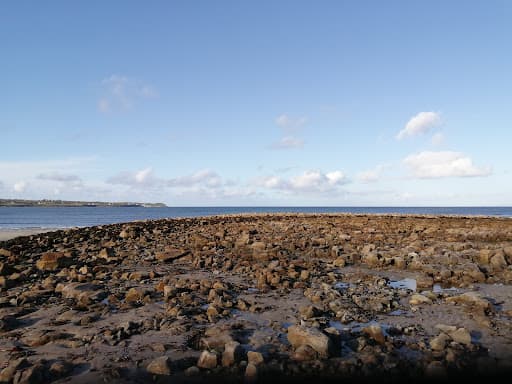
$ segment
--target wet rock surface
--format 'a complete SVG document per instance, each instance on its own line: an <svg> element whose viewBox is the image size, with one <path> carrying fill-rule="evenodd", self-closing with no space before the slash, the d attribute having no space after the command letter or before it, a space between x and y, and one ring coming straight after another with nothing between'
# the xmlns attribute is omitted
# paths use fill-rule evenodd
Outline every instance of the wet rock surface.
<svg viewBox="0 0 512 384"><path fill-rule="evenodd" d="M217 380L231 382L302 381L317 378L337 380L397 379L403 381L459 378L463 376L485 377L512 370L512 220L486 217L273 214L269 215L240 215L146 221L49 232L0 242L0 382L120 382L197 382Z"/></svg>

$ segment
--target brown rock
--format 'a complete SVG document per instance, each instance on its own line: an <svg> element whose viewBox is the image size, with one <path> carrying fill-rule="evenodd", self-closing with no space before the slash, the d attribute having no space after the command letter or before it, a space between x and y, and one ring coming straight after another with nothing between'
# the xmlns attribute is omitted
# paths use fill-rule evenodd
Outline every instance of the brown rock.
<svg viewBox="0 0 512 384"><path fill-rule="evenodd" d="M417 305L428 304L432 304L432 300L429 298L423 295L419 294L413 294L410 299L409 302L410 305Z"/></svg>
<svg viewBox="0 0 512 384"><path fill-rule="evenodd" d="M498 250L490 259L490 265L496 270L502 270L507 267L507 263L505 259L505 255L503 251L502 250Z"/></svg>
<svg viewBox="0 0 512 384"><path fill-rule="evenodd" d="M3 248L0 248L0 256L7 257L11 257L12 255L11 251Z"/></svg>
<svg viewBox="0 0 512 384"><path fill-rule="evenodd" d="M461 344L467 345L471 345L471 336L469 332L469 331L464 328L458 328L458 329L454 331L449 333L449 336L455 341Z"/></svg>
<svg viewBox="0 0 512 384"><path fill-rule="evenodd" d="M36 263L36 267L40 270L45 271L53 271L64 266L69 265L70 258L66 257L65 253L59 252L45 252L41 257Z"/></svg>
<svg viewBox="0 0 512 384"><path fill-rule="evenodd" d="M300 345L295 351L292 355L291 357L293 360L300 361L308 361L315 360L318 358L318 354L311 346L307 345Z"/></svg>
<svg viewBox="0 0 512 384"><path fill-rule="evenodd" d="M257 368L254 364L250 363L249 363L246 368L244 378L246 383L255 383L257 380L257 374L258 376Z"/></svg>
<svg viewBox="0 0 512 384"><path fill-rule="evenodd" d="M188 251L184 249L177 248L167 247L165 251L163 252L158 252L155 254L155 258L159 261L166 262L171 262L176 259L183 257L191 253Z"/></svg>
<svg viewBox="0 0 512 384"><path fill-rule="evenodd" d="M441 351L445 349L447 342L451 339L448 335L444 333L440 333L439 335L431 339L430 342L431 349L437 351Z"/></svg>
<svg viewBox="0 0 512 384"><path fill-rule="evenodd" d="M257 366L265 361L264 360L263 356L260 352L250 351L248 352L247 353L248 362L249 364L253 364L256 366Z"/></svg>
<svg viewBox="0 0 512 384"><path fill-rule="evenodd" d="M206 350L204 350L201 354L198 361L197 365L199 368L212 369L216 367L217 365L217 354L214 352L210 352Z"/></svg>
<svg viewBox="0 0 512 384"><path fill-rule="evenodd" d="M486 299L482 297L479 293L471 291L460 295L449 297L445 300L448 302L456 303L478 308L484 310L490 310L491 306L490 302Z"/></svg>
<svg viewBox="0 0 512 384"><path fill-rule="evenodd" d="M11 383L15 375L16 371L25 367L28 366L28 362L27 362L26 358L20 358L9 362L9 363L5 368L0 371L0 383Z"/></svg>
<svg viewBox="0 0 512 384"><path fill-rule="evenodd" d="M125 302L130 303L141 302L144 296L144 292L140 289L134 288L130 288L132 289L129 289L125 296Z"/></svg>
<svg viewBox="0 0 512 384"><path fill-rule="evenodd" d="M150 373L158 375L169 375L171 374L171 370L169 364L170 360L168 356L162 356L153 360L147 365L146 370Z"/></svg>
<svg viewBox="0 0 512 384"><path fill-rule="evenodd" d="M508 246L504 248L503 247L503 252L505 256L506 260L509 265L512 265L512 246Z"/></svg>
<svg viewBox="0 0 512 384"><path fill-rule="evenodd" d="M235 341L231 341L227 343L226 342L222 356L222 365L223 367L227 367L231 366L236 362L237 356L237 351L240 345L241 344Z"/></svg>
<svg viewBox="0 0 512 384"><path fill-rule="evenodd" d="M366 327L362 329L363 332L382 345L385 341L385 337L382 328L379 324L375 324L377 325L371 325Z"/></svg>
<svg viewBox="0 0 512 384"><path fill-rule="evenodd" d="M315 328L306 328L308 327L294 325L289 327L287 336L288 340L293 347L297 348L303 345L307 345L311 346L314 350L318 352L321 357L326 357L329 355L329 351L331 347L331 342L328 336L327 336L317 329Z"/></svg>

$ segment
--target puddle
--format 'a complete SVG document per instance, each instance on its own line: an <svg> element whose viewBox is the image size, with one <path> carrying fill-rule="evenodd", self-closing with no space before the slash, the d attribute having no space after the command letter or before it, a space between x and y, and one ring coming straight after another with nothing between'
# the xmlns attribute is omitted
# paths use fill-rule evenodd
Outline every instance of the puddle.
<svg viewBox="0 0 512 384"><path fill-rule="evenodd" d="M101 299L101 303L108 306L109 304L110 306L109 301L109 300L110 299L106 298L102 300Z"/></svg>
<svg viewBox="0 0 512 384"><path fill-rule="evenodd" d="M250 288L247 288L246 292L249 293L258 293L260 292L259 289L252 287L248 287Z"/></svg>
<svg viewBox="0 0 512 384"><path fill-rule="evenodd" d="M408 278L404 278L406 279L398 280L392 280L388 282L388 285L393 288L398 289L408 289L416 292L417 284L415 279Z"/></svg>
<svg viewBox="0 0 512 384"><path fill-rule="evenodd" d="M343 290L348 289L351 285L352 284L342 282L338 282L334 284L334 289L339 290Z"/></svg>
<svg viewBox="0 0 512 384"><path fill-rule="evenodd" d="M439 284L434 284L433 287L432 291L435 293L450 292L457 292L459 289L455 287L444 288Z"/></svg>
<svg viewBox="0 0 512 384"><path fill-rule="evenodd" d="M380 323L374 320L367 322L358 322L354 321L346 324L344 324L339 321L334 321L329 321L329 326L334 328L338 330L338 331L361 332L363 328L372 325L380 325L385 334L388 327L387 325Z"/></svg>
<svg viewBox="0 0 512 384"><path fill-rule="evenodd" d="M399 309L388 313L389 316L402 316L406 317L410 315L410 312Z"/></svg>

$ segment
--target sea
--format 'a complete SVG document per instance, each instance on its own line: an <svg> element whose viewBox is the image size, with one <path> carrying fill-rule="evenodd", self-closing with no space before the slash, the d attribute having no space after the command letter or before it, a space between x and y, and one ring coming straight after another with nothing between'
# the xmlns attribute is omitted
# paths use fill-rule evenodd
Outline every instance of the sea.
<svg viewBox="0 0 512 384"><path fill-rule="evenodd" d="M0 207L0 229L63 228L80 227L128 222L137 220L205 216L244 213L343 213L366 214L414 214L437 215L488 216L512 218L512 207L359 207L274 207L160 207L156 208L134 207Z"/></svg>

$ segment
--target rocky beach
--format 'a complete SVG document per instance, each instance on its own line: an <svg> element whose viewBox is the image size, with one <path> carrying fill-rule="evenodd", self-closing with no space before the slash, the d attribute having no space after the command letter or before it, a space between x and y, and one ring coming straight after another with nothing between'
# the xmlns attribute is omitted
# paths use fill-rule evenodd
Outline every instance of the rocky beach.
<svg viewBox="0 0 512 384"><path fill-rule="evenodd" d="M18 237L0 242L0 383L181 382L248 382L332 380L337 381L439 381L466 378L496 378L512 373L512 218L407 215L291 214L234 215L143 221L54 231Z"/></svg>

